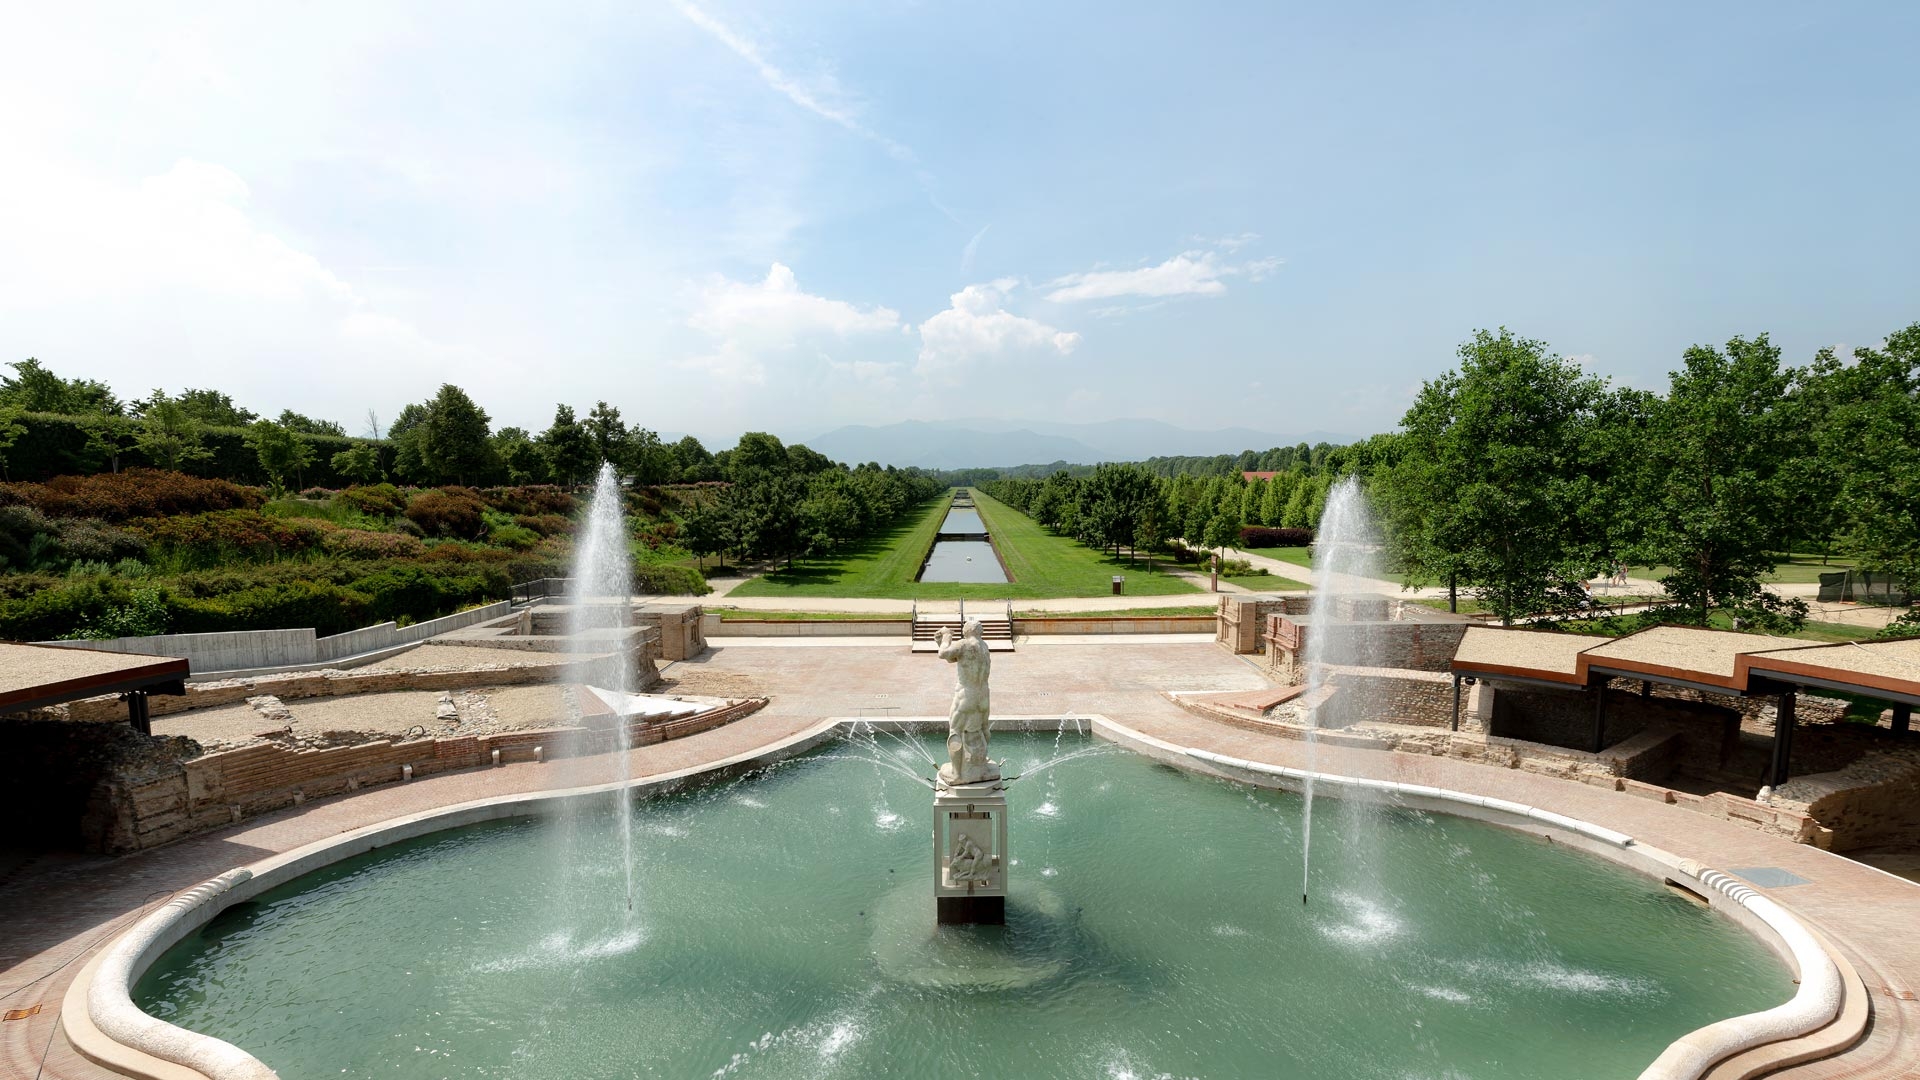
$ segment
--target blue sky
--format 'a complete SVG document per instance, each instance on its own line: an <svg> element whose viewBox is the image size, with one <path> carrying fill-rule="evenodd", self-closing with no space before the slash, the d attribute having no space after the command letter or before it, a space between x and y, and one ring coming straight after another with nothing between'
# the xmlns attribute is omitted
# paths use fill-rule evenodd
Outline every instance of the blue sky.
<svg viewBox="0 0 1920 1080"><path fill-rule="evenodd" d="M1078 421L1147 416L1190 427L1385 431L1474 328L1508 325L1624 383L1658 389L1686 345L1769 331L1797 363L1824 345L1863 345L1920 318L1919 86L1910 69L1920 10L1909 5L1380 5L773 3L670 1L579 5L39 5L14 14L15 42L31 42L0 75L0 359L37 355L59 371L105 378L125 392L217 384L263 412L289 406L361 427L453 380L503 423L544 427L556 402L611 401L646 426L726 441L749 427L802 439L842 424L992 415Z"/></svg>

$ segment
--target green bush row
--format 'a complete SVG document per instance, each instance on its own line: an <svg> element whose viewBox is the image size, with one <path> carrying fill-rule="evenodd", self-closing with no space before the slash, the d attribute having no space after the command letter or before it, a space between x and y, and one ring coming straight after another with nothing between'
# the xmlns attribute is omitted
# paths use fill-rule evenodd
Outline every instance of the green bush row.
<svg viewBox="0 0 1920 1080"><path fill-rule="evenodd" d="M6 452L8 480L42 481L60 475L93 473L113 470L114 462L93 436L116 423L127 431L138 430L124 419L101 416L25 413L19 418L26 431ZM193 473L253 485L270 483L255 448L246 442L247 429L234 427L202 427L203 446L212 456L191 465ZM333 455L369 440L296 433L295 437L313 447L313 462L297 479L304 486L343 487L353 482L332 468ZM125 438L118 456L119 469L140 466L160 467ZM384 457L392 452L383 444L376 444Z"/></svg>
<svg viewBox="0 0 1920 1080"><path fill-rule="evenodd" d="M565 575L566 568L549 559L519 558L429 567L410 560L371 562L325 560L308 563L229 567L162 578L130 578L108 574L61 576L46 574L8 574L0 596L0 640L49 640L80 633L109 638L133 626L146 633L184 633L312 627L322 637L389 620L425 621L475 604L507 598L514 582ZM709 590L697 570L683 566L638 564L634 569L636 590L655 593L703 594Z"/></svg>

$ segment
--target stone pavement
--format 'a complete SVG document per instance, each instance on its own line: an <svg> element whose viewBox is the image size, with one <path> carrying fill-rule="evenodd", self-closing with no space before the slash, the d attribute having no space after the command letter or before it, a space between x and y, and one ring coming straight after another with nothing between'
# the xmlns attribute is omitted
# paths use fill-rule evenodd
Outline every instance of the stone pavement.
<svg viewBox="0 0 1920 1080"><path fill-rule="evenodd" d="M24 1020L0 1023L0 1075L95 1080L110 1075L73 1054L56 1029L61 997L74 974L106 939L173 893L232 867L392 817L478 798L589 782L581 773L605 759L576 759L445 774L320 801L128 857L51 859L0 884L0 909L9 913L0 937L0 997L5 1009L43 1008ZM1911 1076L1920 1034L1913 991L1920 987L1920 887L1843 858L1689 811L1601 788L1442 758L1319 747L1317 768L1437 785L1526 802L1634 834L1670 851L1723 867L1778 866L1806 878L1809 884L1767 891L1846 950L1873 993L1876 1022L1865 1043L1841 1060L1803 1065L1778 1075L1799 1078ZM1101 713L1157 737L1244 758L1301 766L1305 744L1226 727L1187 714L1164 697L1171 690L1253 690L1269 685L1252 665L1206 641L1152 644L1119 637L1095 644L1050 646L994 656L993 693L995 713L1055 715ZM773 699L767 708L728 727L632 751L632 772L639 778L714 761L783 739L828 716L944 715L953 679L943 664L898 649L764 646L721 642L700 657L668 666L664 674L696 693L700 684L749 681Z"/></svg>

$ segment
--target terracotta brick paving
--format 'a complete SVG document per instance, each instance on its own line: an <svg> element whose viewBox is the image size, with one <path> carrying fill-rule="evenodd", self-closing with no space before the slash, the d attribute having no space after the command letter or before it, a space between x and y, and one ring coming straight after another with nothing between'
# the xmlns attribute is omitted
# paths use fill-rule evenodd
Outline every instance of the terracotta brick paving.
<svg viewBox="0 0 1920 1080"><path fill-rule="evenodd" d="M130 857L65 860L0 887L0 991L5 1009L44 1008L26 1020L0 1023L0 1076L95 1080L111 1075L73 1054L55 1028L61 996L92 950L154 902L234 866L387 818L486 796L534 791L581 781L587 763L561 761L446 774L317 802ZM1842 1059L1807 1064L1776 1075L1796 1078L1911 1077L1920 1058L1920 1009L1911 999L1920 982L1920 888L1847 860L1684 810L1600 788L1447 759L1321 747L1319 768L1486 793L1554 809L1640 836L1648 843L1719 866L1779 866L1808 879L1808 885L1769 891L1845 949L1873 992L1876 1021L1867 1039ZM1207 722L1176 708L1161 694L1167 690L1252 690L1268 685L1251 665L1209 644L1113 643L1035 648L994 656L993 711L1010 714L1101 713L1161 738L1245 758L1304 765L1305 745ZM791 735L830 715L943 715L953 675L933 657L869 648L761 648L733 643L667 669L693 693L702 679L751 683L773 700L767 709L727 727L632 752L634 775L655 775L739 754Z"/></svg>

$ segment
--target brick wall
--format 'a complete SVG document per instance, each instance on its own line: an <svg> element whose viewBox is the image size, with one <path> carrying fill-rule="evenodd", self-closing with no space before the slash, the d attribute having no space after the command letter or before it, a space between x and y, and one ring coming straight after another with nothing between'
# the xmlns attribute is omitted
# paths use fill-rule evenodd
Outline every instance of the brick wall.
<svg viewBox="0 0 1920 1080"><path fill-rule="evenodd" d="M1236 654L1253 654L1265 651L1263 639L1269 615L1284 613L1304 614L1310 602L1306 596L1279 597L1239 594L1223 594L1219 601L1216 641Z"/></svg>
<svg viewBox="0 0 1920 1080"><path fill-rule="evenodd" d="M1774 805L1782 809L1797 809L1811 816L1832 833L1831 850L1842 851L1873 845L1920 845L1920 763L1910 751L1904 754L1872 753L1840 770L1792 778L1774 793Z"/></svg>
<svg viewBox="0 0 1920 1080"><path fill-rule="evenodd" d="M1270 646L1270 666L1297 680L1302 670L1302 655L1313 639L1319 638L1330 656L1377 667L1446 673L1466 631L1467 623L1390 621L1311 623L1297 620L1292 613L1269 614L1264 636Z"/></svg>
<svg viewBox="0 0 1920 1080"><path fill-rule="evenodd" d="M87 849L117 855L143 849L317 798L351 792L366 786L402 780L404 766L412 766L414 777L491 764L496 749L504 762L532 760L537 746L545 759L609 752L615 743L612 728L560 727L489 735L374 742L322 749L294 749L275 744L259 744L182 761L159 762L152 767L118 769L95 779L78 828ZM661 723L629 722L632 745L647 745L716 728L760 709L767 699L756 698ZM107 726L55 721L75 729Z"/></svg>
<svg viewBox="0 0 1920 1080"><path fill-rule="evenodd" d="M1449 677L1423 677L1424 673L1402 672L1391 673L1344 670L1330 673L1326 681L1337 690L1322 708L1319 723L1324 727L1346 727L1366 721L1417 726L1450 727L1452 714L1452 683Z"/></svg>

